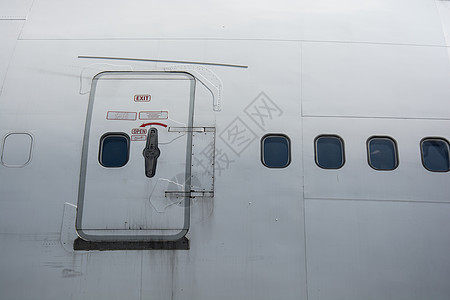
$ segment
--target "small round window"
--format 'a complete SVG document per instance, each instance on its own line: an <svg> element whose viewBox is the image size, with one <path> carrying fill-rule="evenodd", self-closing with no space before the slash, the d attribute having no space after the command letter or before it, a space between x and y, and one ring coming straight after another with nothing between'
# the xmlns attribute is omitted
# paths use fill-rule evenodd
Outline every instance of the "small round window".
<svg viewBox="0 0 450 300"><path fill-rule="evenodd" d="M261 158L262 162L266 167L271 168L284 168L288 166L291 161L290 140L287 136L280 134L268 134L262 138L261 143Z"/></svg>
<svg viewBox="0 0 450 300"><path fill-rule="evenodd" d="M439 138L426 138L422 140L421 145L422 162L425 168L430 171L435 172L447 172L450 170L449 143L445 139Z"/></svg>
<svg viewBox="0 0 450 300"><path fill-rule="evenodd" d="M320 135L315 140L315 159L316 163L320 168L327 169L337 169L341 168L344 164L345 160L344 151L344 145L343 141L339 136L331 135Z"/></svg>
<svg viewBox="0 0 450 300"><path fill-rule="evenodd" d="M128 136L124 133L108 133L103 135L100 141L99 157L99 161L102 166L109 168L116 168L124 166L128 162L129 156L129 150L130 140Z"/></svg>

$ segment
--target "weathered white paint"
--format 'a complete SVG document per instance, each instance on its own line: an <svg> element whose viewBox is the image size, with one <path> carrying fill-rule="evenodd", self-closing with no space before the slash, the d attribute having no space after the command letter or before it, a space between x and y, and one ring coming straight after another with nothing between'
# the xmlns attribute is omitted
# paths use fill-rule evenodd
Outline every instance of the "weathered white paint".
<svg viewBox="0 0 450 300"><path fill-rule="evenodd" d="M111 2L36 0L13 3L0 2L0 14L26 16L26 20L0 20L0 139L12 132L27 132L33 136L32 160L23 168L10 168L0 165L0 298L11 299L375 299L449 299L449 197L448 173L431 173L421 165L419 142L425 136L438 136L448 139L450 68L448 49L448 22L442 19L447 3L431 0L397 1L285 1L169 2L129 1L120 4ZM99 71L161 71L187 68L176 63L160 62L156 60L230 64L248 66L244 68L203 65L220 79L222 111L214 111L211 91L197 81L194 126L216 127L214 198L193 198L189 232L190 250L100 251L73 251L71 244L75 235L75 219L84 131L91 79ZM366 141L372 135L389 135L398 142L400 166L392 172L377 172L367 165ZM319 169L314 161L314 137L323 133L338 134L345 141L346 163L340 171ZM292 140L292 162L286 169L268 169L260 162L260 140L266 133L284 133ZM154 62L84 59L79 55L145 58ZM236 128L247 129L241 145L230 137ZM255 116L255 106L267 115L262 100L272 108L271 118Z"/></svg>

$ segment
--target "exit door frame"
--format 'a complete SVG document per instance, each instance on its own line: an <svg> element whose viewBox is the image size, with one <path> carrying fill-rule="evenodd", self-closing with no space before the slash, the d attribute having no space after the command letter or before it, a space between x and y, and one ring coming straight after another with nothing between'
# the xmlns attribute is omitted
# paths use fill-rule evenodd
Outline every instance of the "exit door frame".
<svg viewBox="0 0 450 300"><path fill-rule="evenodd" d="M170 74L182 76L186 76L190 81L190 93L188 122L187 127L193 128L196 81L195 76L188 72L182 71L105 71L97 74L93 77L92 82L86 119L82 150L80 174L78 194L78 201L75 226L76 231L78 235L82 240L90 242L169 242L183 239L188 232L190 227L190 198L189 194L191 190L192 142L192 130L187 135L185 176L186 180L184 187L186 194L184 198L184 222L183 227L178 233L171 235L144 235L95 235L89 234L83 231L82 224L83 210L86 178L89 144L90 127L91 125L95 94L98 80L107 75L122 74L144 75L148 74L155 75L166 75Z"/></svg>

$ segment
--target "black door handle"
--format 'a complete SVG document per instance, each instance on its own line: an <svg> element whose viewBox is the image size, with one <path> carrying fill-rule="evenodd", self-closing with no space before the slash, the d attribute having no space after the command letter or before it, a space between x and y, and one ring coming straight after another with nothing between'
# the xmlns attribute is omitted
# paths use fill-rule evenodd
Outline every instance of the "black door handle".
<svg viewBox="0 0 450 300"><path fill-rule="evenodd" d="M156 128L150 128L147 137L146 146L143 151L143 155L145 160L145 174L149 179L155 176L156 172L157 160L160 155L160 150L158 147L158 132Z"/></svg>

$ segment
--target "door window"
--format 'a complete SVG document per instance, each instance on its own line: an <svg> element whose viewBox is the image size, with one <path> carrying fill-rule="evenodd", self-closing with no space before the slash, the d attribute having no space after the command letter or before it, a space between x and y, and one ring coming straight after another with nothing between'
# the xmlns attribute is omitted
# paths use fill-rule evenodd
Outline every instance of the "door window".
<svg viewBox="0 0 450 300"><path fill-rule="evenodd" d="M129 156L129 150L130 140L128 135L124 133L108 133L103 135L100 141L99 157L99 161L102 166L109 168L114 168L123 167L128 162Z"/></svg>

